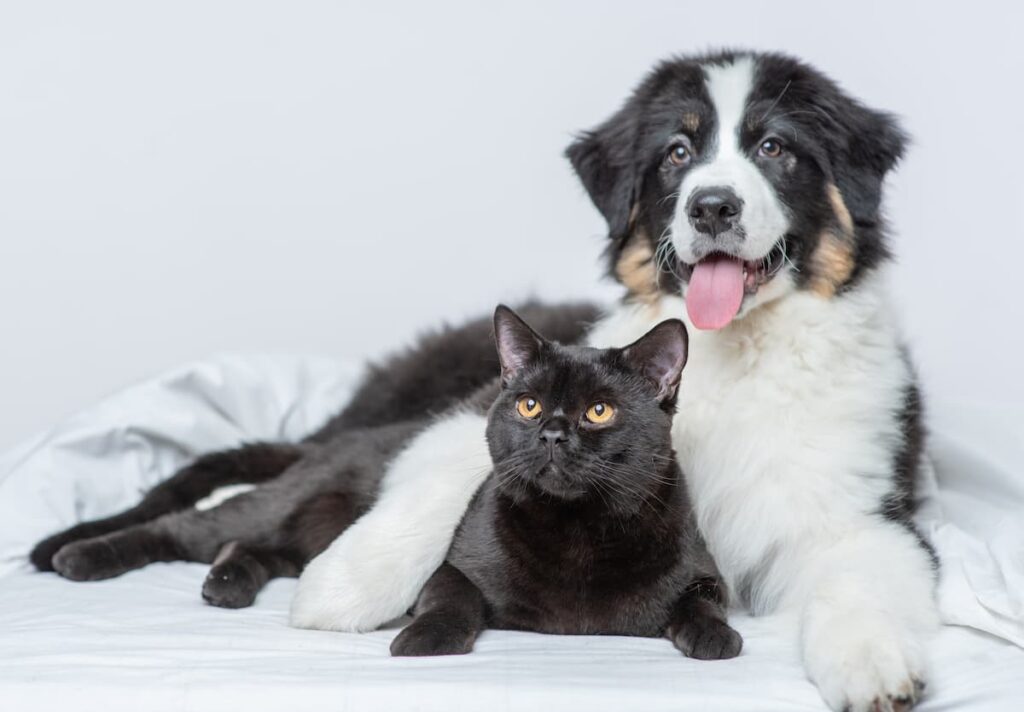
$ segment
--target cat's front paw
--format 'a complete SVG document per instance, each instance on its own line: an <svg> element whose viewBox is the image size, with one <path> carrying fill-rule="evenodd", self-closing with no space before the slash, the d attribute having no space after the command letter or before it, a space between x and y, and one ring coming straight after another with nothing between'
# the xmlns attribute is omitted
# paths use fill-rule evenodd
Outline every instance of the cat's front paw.
<svg viewBox="0 0 1024 712"><path fill-rule="evenodd" d="M117 549L103 537L69 543L62 547L52 557L52 565L54 570L63 577L75 581L90 581L108 579L124 573L128 568L123 563Z"/></svg>
<svg viewBox="0 0 1024 712"><path fill-rule="evenodd" d="M674 645L686 656L697 659L706 660L728 659L739 655L743 644L742 637L724 621L709 617L698 617L681 624L672 631L671 638Z"/></svg>
<svg viewBox="0 0 1024 712"><path fill-rule="evenodd" d="M471 652L475 638L474 634L463 627L439 621L416 620L397 635L390 647L391 654L396 657L419 656L458 655Z"/></svg>

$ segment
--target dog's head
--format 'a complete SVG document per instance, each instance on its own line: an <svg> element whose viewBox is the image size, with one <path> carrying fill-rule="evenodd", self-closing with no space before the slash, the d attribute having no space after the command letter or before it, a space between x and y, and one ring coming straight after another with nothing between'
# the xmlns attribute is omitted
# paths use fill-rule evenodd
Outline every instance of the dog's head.
<svg viewBox="0 0 1024 712"><path fill-rule="evenodd" d="M656 67L615 115L571 144L566 154L609 226L611 271L639 299L655 299L659 293L684 294L691 322L699 328L714 329L794 290L811 290L827 298L853 285L861 275L887 257L879 215L883 179L903 153L905 138L892 116L869 109L842 92L834 82L798 60L776 54L724 53L705 57L671 59Z"/></svg>

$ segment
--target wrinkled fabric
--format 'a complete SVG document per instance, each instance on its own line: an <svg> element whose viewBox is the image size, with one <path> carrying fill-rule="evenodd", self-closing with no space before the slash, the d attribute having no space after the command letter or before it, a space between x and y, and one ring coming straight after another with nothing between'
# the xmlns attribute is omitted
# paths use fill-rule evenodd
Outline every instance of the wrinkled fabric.
<svg viewBox="0 0 1024 712"><path fill-rule="evenodd" d="M394 628L363 635L294 630L286 625L293 580L272 581L253 607L232 612L204 605L199 594L206 567L192 563L157 564L106 582L74 583L32 571L25 557L40 538L82 520L108 515L136 503L141 493L201 453L255 440L294 440L311 431L339 408L359 378L359 366L327 359L274 356L225 356L189 365L131 387L0 457L0 709L153 710L245 709L250 710L588 710L822 710L818 694L804 676L793 641L781 620L734 615L734 623L746 639L743 656L731 661L702 662L683 659L667 641L612 637L558 636L486 631L472 655L445 659L393 660L387 652ZM923 709L1024 710L1024 495L1024 410L996 410L975 404L931 403L930 467L918 523L944 561L937 596L946 626L933 646L932 682Z"/></svg>

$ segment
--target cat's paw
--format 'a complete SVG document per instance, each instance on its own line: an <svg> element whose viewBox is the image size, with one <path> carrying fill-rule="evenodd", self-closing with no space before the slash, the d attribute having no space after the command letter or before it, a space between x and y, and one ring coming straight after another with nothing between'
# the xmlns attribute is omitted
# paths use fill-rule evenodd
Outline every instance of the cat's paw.
<svg viewBox="0 0 1024 712"><path fill-rule="evenodd" d="M400 657L409 656L432 656L465 654L471 652L475 639L475 635L461 626L453 625L440 621L429 621L417 620L401 631L392 642L390 649L392 656Z"/></svg>
<svg viewBox="0 0 1024 712"><path fill-rule="evenodd" d="M724 621L709 617L697 617L678 626L673 632L671 639L674 645L685 655L694 659L709 660L726 659L738 656L742 650L743 642L741 635Z"/></svg>
<svg viewBox="0 0 1024 712"><path fill-rule="evenodd" d="M59 550L73 539L68 537L66 532L62 532L45 539L37 544L32 550L29 555L29 559L31 563L37 570L46 572L55 571L52 562L53 557Z"/></svg>
<svg viewBox="0 0 1024 712"><path fill-rule="evenodd" d="M52 565L54 570L63 577L75 581L90 581L106 579L118 576L129 569L124 564L116 548L103 537L69 543L59 549L52 557Z"/></svg>
<svg viewBox="0 0 1024 712"><path fill-rule="evenodd" d="M79 524L44 539L33 548L29 555L30 562L38 571L55 571L52 561L55 554L67 544L95 536L97 532L90 532L90 527L86 524Z"/></svg>
<svg viewBox="0 0 1024 712"><path fill-rule="evenodd" d="M227 561L227 562L213 566L204 582L202 590L202 597L208 603L217 607L230 608L244 608L252 605L261 587L249 569L242 563L238 561Z"/></svg>
<svg viewBox="0 0 1024 712"><path fill-rule="evenodd" d="M906 712L916 704L924 689L924 665L916 647L892 633L867 638L856 634L852 629L836 633L828 650L817 649L804 651L808 669L826 702L832 709L847 712Z"/></svg>

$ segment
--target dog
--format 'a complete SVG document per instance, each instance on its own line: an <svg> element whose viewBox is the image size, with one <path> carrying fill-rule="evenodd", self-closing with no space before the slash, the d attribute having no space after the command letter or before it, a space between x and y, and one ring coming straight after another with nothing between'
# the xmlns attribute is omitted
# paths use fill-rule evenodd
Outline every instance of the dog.
<svg viewBox="0 0 1024 712"><path fill-rule="evenodd" d="M893 116L865 107L817 70L793 58L771 53L724 52L673 58L657 65L613 116L572 143L566 153L589 195L608 223L608 271L626 288L626 298L591 329L587 340L596 347L629 344L662 319L680 317L691 328L690 364L681 388L673 438L693 495L699 526L735 600L757 613L783 613L800 645L807 674L835 710L906 710L915 704L927 678L927 644L937 625L934 555L913 528L914 486L922 454L921 398L884 283L890 255L880 208L884 179L903 154L906 138ZM365 631L405 612L432 571L441 563L467 504L489 469L482 409L454 409L416 437L388 467L377 504L305 570L290 614L294 626Z"/></svg>

